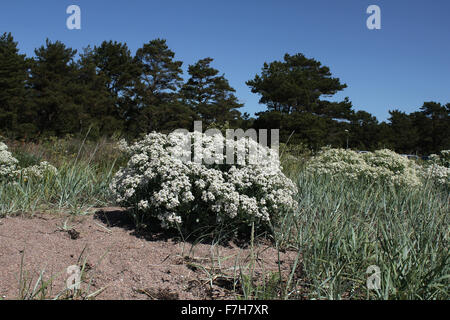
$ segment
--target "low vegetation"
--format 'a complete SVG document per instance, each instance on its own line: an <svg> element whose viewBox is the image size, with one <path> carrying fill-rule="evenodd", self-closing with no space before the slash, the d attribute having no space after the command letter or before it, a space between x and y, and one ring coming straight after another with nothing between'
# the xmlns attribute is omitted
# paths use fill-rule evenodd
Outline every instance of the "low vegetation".
<svg viewBox="0 0 450 320"><path fill-rule="evenodd" d="M283 146L280 151L284 178L290 178L297 189L293 197L297 206L278 215L272 206L270 216L275 217L265 229L258 229L258 219L244 221L249 226L250 244L267 239L280 251L293 250L298 254L288 278L275 273L265 275L262 282L255 279L251 268L235 272L236 280L240 283L238 297L251 299L448 299L450 270L448 246L449 240L449 198L448 151L434 156L426 163L411 161L385 150L372 154L358 154L348 150L325 150L312 157L310 151L294 153ZM124 173L140 161L147 161L126 154L118 148L115 140L86 141L69 138L34 144L7 143L9 148L2 147L2 171L6 166L4 159L14 159L15 170L35 166L45 161L56 168L43 174L24 177L13 175L0 181L0 215L31 214L38 211L63 211L73 214L87 214L91 208L114 204L118 197L110 189L118 179L133 177ZM415 170L413 180L421 183L386 183L386 175L349 175L347 164L341 166L346 170L329 172L328 168L337 168L336 162L343 162L346 154L370 167L381 166L386 174L386 164L392 165L391 175L398 175L399 163ZM380 289L369 290L367 284L369 266L379 268ZM244 194L260 201L265 191L261 189L259 194ZM158 192L162 190L154 184L147 184L149 191ZM196 198L186 210L195 210L194 204L202 202ZM179 222L170 225L176 227L185 222L186 211ZM331 153L340 156L329 161L324 158ZM135 155L146 146L136 144ZM204 213L212 212L213 208L205 206ZM143 203L136 201L136 208L143 208ZM382 157L382 162L374 161Z"/></svg>

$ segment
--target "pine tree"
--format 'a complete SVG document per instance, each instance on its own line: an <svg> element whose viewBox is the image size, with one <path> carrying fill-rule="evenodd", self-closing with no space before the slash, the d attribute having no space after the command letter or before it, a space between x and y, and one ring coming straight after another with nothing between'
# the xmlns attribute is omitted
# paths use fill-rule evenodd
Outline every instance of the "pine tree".
<svg viewBox="0 0 450 320"><path fill-rule="evenodd" d="M417 134L417 147L423 154L438 153L442 150L450 150L450 102L445 105L432 101L430 102L426 102L420 107L420 111L412 113L409 116L415 127Z"/></svg>
<svg viewBox="0 0 450 320"><path fill-rule="evenodd" d="M32 105L36 116L36 126L40 134L61 136L69 133L78 132L81 127L82 110L80 106L75 103L77 71L76 65L74 61L76 50L67 47L62 43L58 41L53 43L47 39L45 48L44 45L35 50L36 57L31 64L31 76L30 81Z"/></svg>
<svg viewBox="0 0 450 320"><path fill-rule="evenodd" d="M88 46L81 55L79 61L77 62L78 68L77 78L78 92L76 96L76 102L82 106L83 110L83 116L80 120L82 124L82 131L90 130L90 137L98 137L104 135L108 136L123 130L124 123L120 118L114 105L114 100L107 89L105 84L107 81L104 76L101 76L97 70L95 62L95 51Z"/></svg>
<svg viewBox="0 0 450 320"><path fill-rule="evenodd" d="M33 131L33 128L26 117L28 113L26 109L26 91L27 67L25 55L20 55L16 43L10 33L4 33L0 38L0 134L7 135L13 137L27 135L28 131Z"/></svg>
<svg viewBox="0 0 450 320"><path fill-rule="evenodd" d="M237 109L243 106L234 94L235 90L230 85L227 79L222 75L218 75L219 71L211 67L212 57L199 60L196 64L188 66L188 72L191 77L185 84L182 89L182 93L184 100L194 111L199 118L207 124L215 123L218 124L223 124L228 121L229 122L238 121L241 117L240 113Z"/></svg>
<svg viewBox="0 0 450 320"><path fill-rule="evenodd" d="M137 106L134 123L138 132L149 132L154 130L163 131L172 130L178 128L187 128L192 127L194 116L193 112L185 105L180 101L178 92L182 85L182 62L174 60L175 53L169 49L164 39L155 39L146 44L136 52L135 61L141 71L140 78L134 89Z"/></svg>
<svg viewBox="0 0 450 320"><path fill-rule="evenodd" d="M262 69L261 76L257 74L253 80L247 81L247 85L251 88L252 92L261 95L260 103L267 105L269 111L279 111L288 114L296 112L307 112L330 118L338 118L347 119L351 114L351 104L348 99L338 103L322 100L321 97L332 95L346 88L346 84L341 84L340 80L331 76L330 69L314 59L308 59L303 54L299 53L293 56L286 54L283 62L275 61L269 64L265 63Z"/></svg>
<svg viewBox="0 0 450 320"><path fill-rule="evenodd" d="M134 114L136 108L134 96L134 88L137 84L141 72L138 66L135 62L127 45L118 42L104 41L100 46L94 48L93 56L93 60L97 69L98 75L103 79L104 87L109 93L110 102L113 107L109 115L121 122L124 129L126 129L131 118ZM117 126L116 120L114 125Z"/></svg>
<svg viewBox="0 0 450 320"><path fill-rule="evenodd" d="M169 49L164 39L155 39L146 44L141 48L137 50L135 59L141 69L141 75L140 79L143 86L141 94L142 101L148 105L158 105L162 103L172 102L174 99L174 93L181 87L183 79L182 76L181 61L174 61L175 53Z"/></svg>
<svg viewBox="0 0 450 320"><path fill-rule="evenodd" d="M262 129L266 124L271 129L280 129L280 140L286 143L288 138L291 143L300 142L306 144L315 149L327 144L335 146L342 146L345 139L345 128L336 119L350 119L353 113L351 101L347 98L340 102L333 102L323 99L323 96L331 96L347 87L339 79L332 77L330 69L314 59L308 59L303 54L299 53L293 56L286 54L283 61L274 61L270 63L264 63L261 74L246 82L252 92L260 95L260 103L267 105L267 111L258 113L259 119L255 121L255 125Z"/></svg>

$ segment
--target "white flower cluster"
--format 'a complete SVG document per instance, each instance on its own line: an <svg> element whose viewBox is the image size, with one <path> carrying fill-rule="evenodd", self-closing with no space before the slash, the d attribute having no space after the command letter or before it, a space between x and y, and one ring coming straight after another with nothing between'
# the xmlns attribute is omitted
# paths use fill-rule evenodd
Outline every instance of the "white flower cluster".
<svg viewBox="0 0 450 320"><path fill-rule="evenodd" d="M9 153L7 145L2 142L0 142L0 181L4 180L8 180L14 177L17 168L18 160L14 158L10 152Z"/></svg>
<svg viewBox="0 0 450 320"><path fill-rule="evenodd" d="M4 180L9 181L19 178L25 179L27 180L33 178L42 179L46 173L57 174L57 169L46 161L42 162L38 165L22 168L18 167L18 160L14 158L8 150L8 147L4 143L0 142L0 181Z"/></svg>
<svg viewBox="0 0 450 320"><path fill-rule="evenodd" d="M46 161L43 161L36 165L24 168L18 171L22 178L28 179L32 178L43 179L46 174L50 174L50 175L59 173L58 172L58 170L52 165Z"/></svg>
<svg viewBox="0 0 450 320"><path fill-rule="evenodd" d="M228 219L247 223L251 221L267 223L283 210L295 210L297 206L295 195L297 191L295 184L282 173L277 153L273 150L260 145L253 140L243 138L238 141L227 140L221 135L208 136L199 132L187 133L174 132L168 135L157 133L148 134L143 140L126 147L130 159L126 167L120 170L115 176L110 187L116 198L117 203L125 207L130 207L141 213L156 217L160 220L163 227L172 226L176 223L184 223L188 220L193 221L211 221L222 222ZM226 154L223 148L226 144L226 153L235 150L238 158L236 164L225 163ZM126 145L121 143L122 148Z"/></svg>
<svg viewBox="0 0 450 320"><path fill-rule="evenodd" d="M124 139L122 139L118 141L117 146L118 150L122 151L126 151L128 147L128 144L126 140Z"/></svg>
<svg viewBox="0 0 450 320"><path fill-rule="evenodd" d="M436 184L444 186L450 187L450 150L442 150L439 155L434 154L430 155L430 165L425 165L423 172L423 176L425 179L429 179L433 180Z"/></svg>
<svg viewBox="0 0 450 320"><path fill-rule="evenodd" d="M320 151L318 155L312 158L308 165L307 169L310 173L335 175L343 175L354 180L361 178L371 180L380 180L386 183L394 185L419 186L422 184L421 175L421 168L415 162L388 149L378 150L374 152L360 153L351 150L325 148Z"/></svg>
<svg viewBox="0 0 450 320"><path fill-rule="evenodd" d="M429 156L431 162L438 165L449 168L450 166L450 150L442 150L441 152L440 150L440 155L435 154L431 154L430 157Z"/></svg>
<svg viewBox="0 0 450 320"><path fill-rule="evenodd" d="M446 167L450 167L450 150L443 150L442 149L440 158L442 162L442 164Z"/></svg>
<svg viewBox="0 0 450 320"><path fill-rule="evenodd" d="M431 179L438 184L444 186L450 186L450 168L445 167L437 164L431 164L431 165L424 168L423 172L423 176L426 180L427 178Z"/></svg>

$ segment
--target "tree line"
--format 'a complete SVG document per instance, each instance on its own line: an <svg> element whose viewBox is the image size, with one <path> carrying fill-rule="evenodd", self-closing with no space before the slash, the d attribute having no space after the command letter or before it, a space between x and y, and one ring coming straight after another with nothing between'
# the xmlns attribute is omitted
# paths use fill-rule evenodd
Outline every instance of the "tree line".
<svg viewBox="0 0 450 320"><path fill-rule="evenodd" d="M282 60L264 64L260 73L246 83L267 108L253 117L239 110L243 105L235 95L235 90L221 72L211 66L213 59L206 57L189 66L187 80L183 79L182 61L177 60L173 51L169 48L165 39L154 39L145 44L133 55L125 42L105 41L98 46L88 47L80 53L59 41L53 42L47 39L45 44L35 50L35 57L28 57L19 53L18 44L9 32L0 36L0 135L13 139L36 140L52 136L61 137L71 134L88 134L92 138L117 134L131 139L152 131L169 132L179 128L193 129L194 120L203 120L204 127L231 128L280 129L280 141L295 145L301 143L315 150L325 145L370 150L386 147L402 153L427 154L450 148L449 103L425 102L416 113L407 114L398 110L391 110L389 120L381 123L367 111L355 111L348 97L338 103L325 99L348 87L340 79L332 76L329 67L300 53L293 55L286 54Z"/></svg>

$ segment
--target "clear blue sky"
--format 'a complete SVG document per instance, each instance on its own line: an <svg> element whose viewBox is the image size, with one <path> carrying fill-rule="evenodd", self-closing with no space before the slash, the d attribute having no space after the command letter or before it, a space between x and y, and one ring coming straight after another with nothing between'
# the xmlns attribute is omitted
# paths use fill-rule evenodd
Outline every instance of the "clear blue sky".
<svg viewBox="0 0 450 320"><path fill-rule="evenodd" d="M236 91L236 95L245 105L242 111L253 113L266 108L258 103L258 96L251 93L245 82L261 71L263 63L281 59L285 53L294 54L300 52L329 66L333 75L340 78L349 87L332 98L339 100L348 95L356 110L365 110L373 114L382 122L388 117L388 110L396 108L406 112L416 111L424 101L450 102L450 0L390 0L386 1L376 0L289 0L170 0L133 0L123 1L89 0L35 0L2 1L0 9L0 32L12 32L22 52L30 56L34 55L34 48L41 46L47 37L53 41L60 40L70 47L80 50L88 45L98 45L104 40L125 41L133 52L144 43L158 37L167 39L169 47L176 53L176 58L184 62L184 70L199 59L210 56L215 59L213 66L225 74ZM82 30L68 30L66 26L66 8L72 4L80 5L82 15ZM380 5L381 11L381 30L370 30L366 29L367 7L372 4Z"/></svg>

